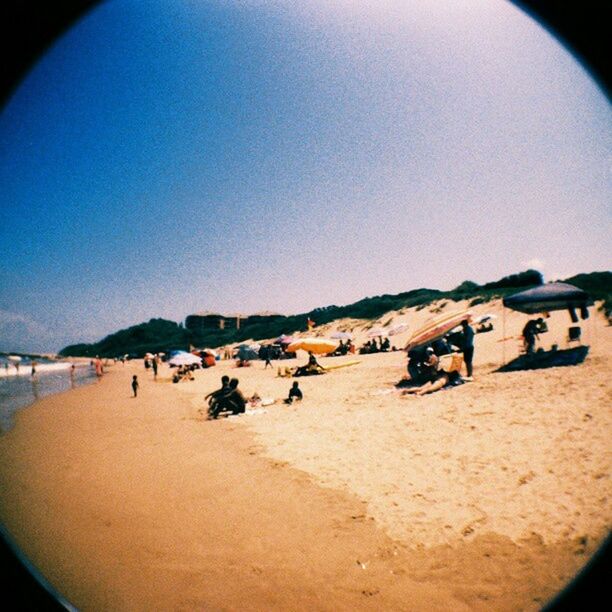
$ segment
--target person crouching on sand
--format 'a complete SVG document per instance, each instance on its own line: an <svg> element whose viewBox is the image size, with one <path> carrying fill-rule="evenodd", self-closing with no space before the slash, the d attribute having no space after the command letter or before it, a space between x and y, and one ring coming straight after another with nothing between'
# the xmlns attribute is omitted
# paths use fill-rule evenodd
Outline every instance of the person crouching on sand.
<svg viewBox="0 0 612 612"><path fill-rule="evenodd" d="M132 383L131 384L133 392L133 397L137 397L137 394L139 385L137 377L137 375L133 375Z"/></svg>
<svg viewBox="0 0 612 612"><path fill-rule="evenodd" d="M301 401L303 397L302 391L299 389L298 382L294 381L290 390L288 396L284 401L285 403L290 404L295 400L297 401Z"/></svg>

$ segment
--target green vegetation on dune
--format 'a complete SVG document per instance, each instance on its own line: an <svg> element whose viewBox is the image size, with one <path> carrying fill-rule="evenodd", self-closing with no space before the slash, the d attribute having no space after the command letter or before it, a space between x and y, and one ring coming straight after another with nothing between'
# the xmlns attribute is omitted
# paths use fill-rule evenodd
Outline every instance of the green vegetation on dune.
<svg viewBox="0 0 612 612"><path fill-rule="evenodd" d="M308 318L314 320L318 326L343 318L374 320L391 311L414 307L426 307L435 301L442 300L453 301L470 300L470 306L482 303L542 284L542 275L533 269L521 273L508 276L496 281L480 285L472 281L465 281L451 291L421 288L394 295L387 294L363 299L346 306L332 305L315 309L310 312L246 324L237 329L213 329L202 332L194 332L175 322L162 319L154 319L117 332L94 344L78 344L65 347L59 354L66 356L118 356L126 354L141 356L148 352L167 352L173 349L188 350L190 345L201 347L216 347L234 343L251 338L275 338L284 333L289 334L295 330L304 330ZM606 312L609 317L612 291L612 272L595 272L588 274L579 274L564 281L575 285L587 291L596 300L604 300Z"/></svg>

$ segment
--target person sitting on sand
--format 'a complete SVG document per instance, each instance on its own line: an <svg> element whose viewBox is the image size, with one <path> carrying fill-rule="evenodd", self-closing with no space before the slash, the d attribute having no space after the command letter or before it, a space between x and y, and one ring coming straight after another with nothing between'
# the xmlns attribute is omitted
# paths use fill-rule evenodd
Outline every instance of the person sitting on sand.
<svg viewBox="0 0 612 612"><path fill-rule="evenodd" d="M458 370L450 372L440 370L435 373L432 379L420 386L407 388L402 391L402 396L413 394L420 396L437 391L449 385L459 384L463 381Z"/></svg>
<svg viewBox="0 0 612 612"><path fill-rule="evenodd" d="M310 375L323 374L325 370L317 361L313 353L309 351L309 359L307 364L303 366L298 367L295 372L293 376L306 376Z"/></svg>
<svg viewBox="0 0 612 612"><path fill-rule="evenodd" d="M439 362L439 357L435 354L434 349L429 345L425 350L424 359L421 364L421 373L423 377L426 381L432 381L437 378Z"/></svg>
<svg viewBox="0 0 612 612"><path fill-rule="evenodd" d="M298 382L294 381L290 390L288 396L284 401L285 403L290 404L295 400L300 401L304 398L301 390L299 389Z"/></svg>
<svg viewBox="0 0 612 612"><path fill-rule="evenodd" d="M208 404L209 408L208 411L210 415L214 410L215 405L220 397L229 392L229 383L230 379L228 375L223 375L221 379L221 387L218 389L207 394L204 399L208 400Z"/></svg>
<svg viewBox="0 0 612 612"><path fill-rule="evenodd" d="M437 390L441 389L450 383L453 379L457 380L460 375L456 372L450 374L441 370L436 376L435 378L418 387L412 387L402 390L402 396L405 396L409 394L414 394L419 396L437 391Z"/></svg>
<svg viewBox="0 0 612 612"><path fill-rule="evenodd" d="M422 379L422 364L425 358L425 353L423 347L417 347L409 350L407 355L408 359L407 368L410 380L415 384L419 384Z"/></svg>
<svg viewBox="0 0 612 612"><path fill-rule="evenodd" d="M231 411L234 415L246 412L246 400L242 393L238 388L239 380L233 377L229 382L228 391L221 396L220 396L211 414L211 418L216 419L221 411Z"/></svg>
<svg viewBox="0 0 612 612"><path fill-rule="evenodd" d="M248 403L251 408L255 408L260 406L262 402L261 398L257 392L255 392L252 396L248 398Z"/></svg>

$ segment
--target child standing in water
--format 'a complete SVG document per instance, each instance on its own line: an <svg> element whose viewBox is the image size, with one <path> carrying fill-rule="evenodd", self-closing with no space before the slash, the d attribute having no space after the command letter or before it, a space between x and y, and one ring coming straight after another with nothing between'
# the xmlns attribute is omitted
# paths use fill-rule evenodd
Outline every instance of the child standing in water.
<svg viewBox="0 0 612 612"><path fill-rule="evenodd" d="M133 375L132 384L133 393L133 397L137 397L137 394L139 385L137 377L137 375Z"/></svg>

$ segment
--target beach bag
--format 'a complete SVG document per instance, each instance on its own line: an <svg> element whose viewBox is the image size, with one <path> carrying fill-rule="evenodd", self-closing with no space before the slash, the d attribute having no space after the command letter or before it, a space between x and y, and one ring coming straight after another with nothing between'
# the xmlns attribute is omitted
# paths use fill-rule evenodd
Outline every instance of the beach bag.
<svg viewBox="0 0 612 612"><path fill-rule="evenodd" d="M462 366L463 362L463 353L453 353L449 354L440 356L438 366L438 371L443 371L448 373L459 372Z"/></svg>

